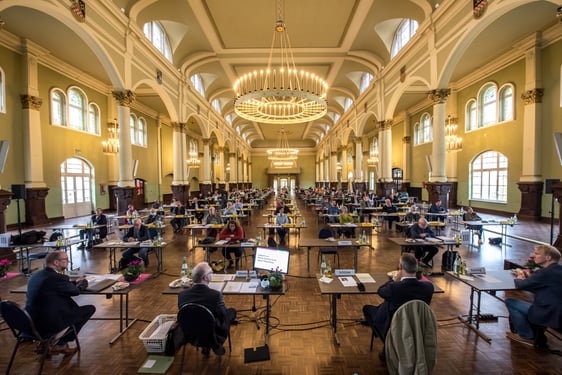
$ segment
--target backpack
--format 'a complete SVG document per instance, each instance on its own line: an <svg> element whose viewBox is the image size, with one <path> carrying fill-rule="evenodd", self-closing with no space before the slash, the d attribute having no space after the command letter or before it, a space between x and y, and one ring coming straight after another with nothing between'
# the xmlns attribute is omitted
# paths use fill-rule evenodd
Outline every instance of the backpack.
<svg viewBox="0 0 562 375"><path fill-rule="evenodd" d="M459 255L458 251L445 251L442 256L442 271L453 271L454 264L455 260L459 257Z"/></svg>
<svg viewBox="0 0 562 375"><path fill-rule="evenodd" d="M276 248L277 246L277 244L274 238L270 236L268 239L268 247L272 248Z"/></svg>

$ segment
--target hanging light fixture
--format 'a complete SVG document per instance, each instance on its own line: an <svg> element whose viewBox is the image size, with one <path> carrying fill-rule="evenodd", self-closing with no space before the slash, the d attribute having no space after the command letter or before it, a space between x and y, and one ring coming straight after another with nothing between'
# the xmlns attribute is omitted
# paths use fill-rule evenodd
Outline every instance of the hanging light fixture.
<svg viewBox="0 0 562 375"><path fill-rule="evenodd" d="M449 152L458 151L462 150L462 138L457 136L457 127L456 119L448 115L447 122L445 128L445 134L446 150Z"/></svg>
<svg viewBox="0 0 562 375"><path fill-rule="evenodd" d="M277 0L278 17L275 26L268 62L266 69L256 70L239 77L234 86L236 98L234 103L235 111L240 117L256 122L276 124L290 124L307 122L323 117L327 112L327 103L326 98L328 86L326 82L317 75L303 70L296 67L288 33L282 12L282 0ZM280 61L274 65L272 58L277 45L278 46Z"/></svg>
<svg viewBox="0 0 562 375"><path fill-rule="evenodd" d="M191 168L199 168L200 166L200 161L198 158L198 147L196 141L192 140L190 142L190 146L189 157L186 161L187 166Z"/></svg>
<svg viewBox="0 0 562 375"><path fill-rule="evenodd" d="M111 122L107 123L108 137L107 141L102 141L102 147L103 153L108 155L115 154L119 152L119 128L118 123L116 118Z"/></svg>
<svg viewBox="0 0 562 375"><path fill-rule="evenodd" d="M277 148L269 149L267 150L268 158L271 162L271 165L276 168L293 168L297 166L296 162L298 158L298 154L299 150L289 147L287 136L289 132L283 128L278 131L279 137Z"/></svg>
<svg viewBox="0 0 562 375"><path fill-rule="evenodd" d="M378 146L377 142L373 141L371 144L369 157L367 161L369 167L375 167L378 165L379 161L379 155Z"/></svg>

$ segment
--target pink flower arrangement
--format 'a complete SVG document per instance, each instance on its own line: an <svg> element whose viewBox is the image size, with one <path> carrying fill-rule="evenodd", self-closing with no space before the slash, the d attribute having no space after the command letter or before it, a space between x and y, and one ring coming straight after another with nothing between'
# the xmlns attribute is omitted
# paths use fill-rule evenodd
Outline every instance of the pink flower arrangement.
<svg viewBox="0 0 562 375"><path fill-rule="evenodd" d="M9 267L10 266L12 262L9 259L5 258L0 260L0 276L3 276L7 274Z"/></svg>

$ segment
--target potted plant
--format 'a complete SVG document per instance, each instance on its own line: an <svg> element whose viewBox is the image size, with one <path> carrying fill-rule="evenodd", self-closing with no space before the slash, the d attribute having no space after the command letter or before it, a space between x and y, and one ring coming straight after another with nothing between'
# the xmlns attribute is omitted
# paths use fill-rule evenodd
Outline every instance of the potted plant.
<svg viewBox="0 0 562 375"><path fill-rule="evenodd" d="M279 290L282 288L283 276L281 272L277 269L275 271L271 271L269 277L269 287L273 290Z"/></svg>
<svg viewBox="0 0 562 375"><path fill-rule="evenodd" d="M10 266L11 262L8 258L5 258L0 260L0 277L4 277L6 276Z"/></svg>
<svg viewBox="0 0 562 375"><path fill-rule="evenodd" d="M141 264L141 260L134 260L129 263L127 267L123 273L123 276L124 280L129 282L132 281L136 280L144 270L144 268Z"/></svg>

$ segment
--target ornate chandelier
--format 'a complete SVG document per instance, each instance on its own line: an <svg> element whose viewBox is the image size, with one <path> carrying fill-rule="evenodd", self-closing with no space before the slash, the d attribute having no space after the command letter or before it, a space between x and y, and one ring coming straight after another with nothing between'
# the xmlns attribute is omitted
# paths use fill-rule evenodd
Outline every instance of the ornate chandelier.
<svg viewBox="0 0 562 375"><path fill-rule="evenodd" d="M457 136L457 127L456 120L449 115L447 119L447 123L445 127L445 135L446 151L458 151L462 150L462 138Z"/></svg>
<svg viewBox="0 0 562 375"><path fill-rule="evenodd" d="M295 162L298 158L298 150L289 147L287 136L289 132L283 128L277 132L280 135L277 147L272 149L267 150L268 159L272 161L283 162L288 162L290 161Z"/></svg>
<svg viewBox="0 0 562 375"><path fill-rule="evenodd" d="M368 157L367 163L369 167L375 167L378 165L379 161L379 153L377 145L374 141L371 145L369 159Z"/></svg>
<svg viewBox="0 0 562 375"><path fill-rule="evenodd" d="M103 153L108 155L115 154L119 152L119 128L118 123L115 118L114 121L107 124L108 132L108 137L107 141L102 141L102 147Z"/></svg>
<svg viewBox="0 0 562 375"><path fill-rule="evenodd" d="M277 4L278 12L278 18L276 22L268 62L267 69L255 70L242 76L235 82L234 89L236 97L234 105L236 113L241 117L252 121L275 124L290 124L307 122L323 117L327 112L327 103L326 98L328 86L326 82L315 74L300 70L296 67L287 29L282 17L281 6L282 0L278 0ZM276 44L279 48L280 60L274 67L272 60Z"/></svg>
<svg viewBox="0 0 562 375"><path fill-rule="evenodd" d="M200 160L198 158L198 152L197 145L196 141L191 140L190 145L189 157L186 161L187 166L191 168L199 168L200 164Z"/></svg>

